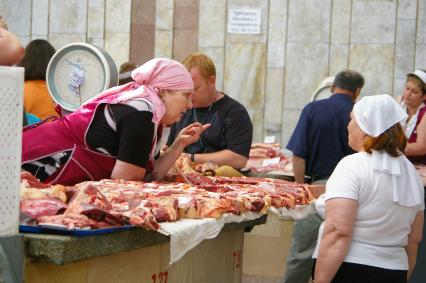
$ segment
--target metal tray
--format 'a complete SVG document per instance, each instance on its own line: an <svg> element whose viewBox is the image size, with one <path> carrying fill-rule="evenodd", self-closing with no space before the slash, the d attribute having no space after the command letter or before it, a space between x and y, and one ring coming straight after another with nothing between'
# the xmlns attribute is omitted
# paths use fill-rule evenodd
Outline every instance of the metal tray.
<svg viewBox="0 0 426 283"><path fill-rule="evenodd" d="M64 235L73 236L90 236L99 235L131 229L136 226L131 225L127 225L116 227L107 228L93 229L68 229L64 226L58 225L50 225L36 226L24 225L20 224L19 227L19 233L27 233L50 234Z"/></svg>

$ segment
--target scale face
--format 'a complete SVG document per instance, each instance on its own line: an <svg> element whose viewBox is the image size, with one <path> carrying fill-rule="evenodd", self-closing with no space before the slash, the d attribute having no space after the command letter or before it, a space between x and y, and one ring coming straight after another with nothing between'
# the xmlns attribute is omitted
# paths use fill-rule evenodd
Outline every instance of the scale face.
<svg viewBox="0 0 426 283"><path fill-rule="evenodd" d="M55 102L67 111L74 111L86 101L97 95L103 91L109 88L117 85L118 79L117 69L111 57L102 48L85 43L73 43L65 46L56 52L50 61L47 70L46 82L50 93Z"/></svg>
<svg viewBox="0 0 426 283"><path fill-rule="evenodd" d="M311 98L311 101L314 101L329 98L331 95L331 88L333 84L334 80L334 77L327 77L322 81L318 87L314 92Z"/></svg>

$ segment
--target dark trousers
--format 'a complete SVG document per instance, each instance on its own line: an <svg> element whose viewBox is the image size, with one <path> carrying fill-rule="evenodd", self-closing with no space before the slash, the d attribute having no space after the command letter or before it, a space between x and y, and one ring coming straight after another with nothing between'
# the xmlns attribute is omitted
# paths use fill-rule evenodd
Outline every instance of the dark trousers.
<svg viewBox="0 0 426 283"><path fill-rule="evenodd" d="M360 264L343 262L331 283L407 283L407 270L393 270ZM316 260L314 260L314 264L312 274L314 280L314 275Z"/></svg>
<svg viewBox="0 0 426 283"><path fill-rule="evenodd" d="M416 265L414 270L410 278L409 283L422 283L426 282L426 222L423 226L423 238L418 248ZM426 218L426 209L424 213L425 215L425 220ZM425 197L426 197L426 193L425 192Z"/></svg>
<svg viewBox="0 0 426 283"><path fill-rule="evenodd" d="M284 278L283 283L308 283L310 278L310 274L313 262L312 256L316 246L319 228L323 220L318 214L312 214L305 218L295 222L292 238L291 246L289 255L287 259L286 272Z"/></svg>

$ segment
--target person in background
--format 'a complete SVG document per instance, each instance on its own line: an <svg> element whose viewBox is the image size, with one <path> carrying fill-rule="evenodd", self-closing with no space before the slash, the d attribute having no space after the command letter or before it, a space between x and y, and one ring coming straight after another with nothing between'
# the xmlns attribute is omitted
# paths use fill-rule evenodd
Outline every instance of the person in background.
<svg viewBox="0 0 426 283"><path fill-rule="evenodd" d="M25 52L24 48L17 37L12 33L8 31L8 27L2 16L0 16L0 65L9 66L15 65L23 57Z"/></svg>
<svg viewBox="0 0 426 283"><path fill-rule="evenodd" d="M411 73L407 74L407 78L405 87L402 98L401 105L408 115L408 118L404 121L402 123L406 135L408 139L408 143L405 149L405 154L409 160L416 164L421 164L426 165L426 108L426 71L418 69Z"/></svg>
<svg viewBox="0 0 426 283"><path fill-rule="evenodd" d="M417 69L414 72L407 74L407 78L403 96L397 98L403 108L408 113L408 118L404 121L401 122L405 131L408 142L404 152L407 158L416 165L418 172L424 171L426 167L426 120L425 116L426 108L426 70ZM414 271L409 282L423 282L426 275L426 271L423 267L426 260L426 241L424 237L423 240L420 244L419 248L418 257L419 263L417 267ZM426 226L424 225L423 230L423 234L426 235Z"/></svg>
<svg viewBox="0 0 426 283"><path fill-rule="evenodd" d="M293 152L293 167L296 183L305 183L305 175L309 175L313 184L324 184L333 171L338 162L345 156L354 152L348 145L348 135L347 128L354 103L359 95L364 84L364 77L354 70L346 70L337 74L331 89L332 94L329 98L311 102L305 106L286 148ZM313 265L312 254L316 243L318 232L322 219L319 215L315 214L304 219L296 221L292 237L291 249L287 261L286 272L284 278L284 283L308 283Z"/></svg>
<svg viewBox="0 0 426 283"><path fill-rule="evenodd" d="M73 185L86 180L114 179L139 180L160 178L165 175L186 146L198 140L200 134L210 125L191 124L181 130L172 145L159 158L157 141L161 139L163 125L167 126L179 121L188 108L192 107L193 84L191 76L183 65L178 62L168 59L157 58L149 61L132 72L133 82L106 90L83 104L75 112L48 122L25 128L23 133L22 168L32 174L44 183L53 184Z"/></svg>
<svg viewBox="0 0 426 283"><path fill-rule="evenodd" d="M131 62L126 62L122 64L121 63L119 70L119 85L122 85L132 81L131 72L138 67L137 65Z"/></svg>
<svg viewBox="0 0 426 283"><path fill-rule="evenodd" d="M317 243L313 257L316 258L314 277L315 283L350 283L354 282L373 283L405 283L416 265L417 248L422 236L424 201L423 186L415 168L403 153L407 141L400 123L406 119L407 115L390 95L376 95L363 98L356 103L351 114L351 120L348 126L349 144L357 153L344 157L338 164L326 184L326 192L315 202L316 210L325 220L320 229Z"/></svg>
<svg viewBox="0 0 426 283"><path fill-rule="evenodd" d="M4 20L3 16L0 16L0 66L2 65L6 66L10 66L14 65L20 61L24 55L25 51L24 47L21 44L18 38L12 33L8 31L8 26ZM24 109L23 111L23 126L28 125L28 121L27 116Z"/></svg>
<svg viewBox="0 0 426 283"><path fill-rule="evenodd" d="M185 148L185 152L189 154L192 161L196 163L203 163L211 161L220 166L224 165L228 165L236 169L240 169L244 167L248 159L252 138L253 127L247 111L244 106L224 93L218 91L215 86L216 80L216 71L213 61L207 56L200 53L193 53L186 57L182 62L190 73L194 83L195 90L192 100L193 108L184 113L182 120L171 127L170 134L167 143L168 146L172 144L176 138L179 131L192 123L197 122L204 124L211 124L211 127L205 131L197 142Z"/></svg>
<svg viewBox="0 0 426 283"><path fill-rule="evenodd" d="M26 112L25 111L25 116L27 121L27 125L31 125L42 121L41 119L34 115L30 113Z"/></svg>
<svg viewBox="0 0 426 283"><path fill-rule="evenodd" d="M27 113L30 113L43 120L51 116L59 116L55 110L55 105L48 91L46 83L46 73L48 64L55 51L52 45L47 41L43 39L37 39L30 42L25 49L25 55L18 65L25 68L24 100L24 108Z"/></svg>

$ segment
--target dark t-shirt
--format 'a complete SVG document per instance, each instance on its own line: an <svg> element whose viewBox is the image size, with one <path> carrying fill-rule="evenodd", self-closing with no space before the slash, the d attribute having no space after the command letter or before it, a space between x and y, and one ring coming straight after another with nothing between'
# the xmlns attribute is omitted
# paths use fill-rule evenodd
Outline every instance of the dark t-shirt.
<svg viewBox="0 0 426 283"><path fill-rule="evenodd" d="M88 145L93 149L112 156L116 156L118 160L130 163L141 167L145 167L149 159L149 155L151 151L154 132L154 124L152 121L152 113L148 111L140 111L130 105L117 104L115 105L109 105L109 112L116 125L116 131L109 125L105 116L104 111L105 105L101 105L96 112L95 116L90 126L86 137Z"/></svg>
<svg viewBox="0 0 426 283"><path fill-rule="evenodd" d="M287 148L292 151L295 156L305 159L306 163L306 175L317 177L328 177L333 171L339 161L345 156L354 153L348 144L348 132L347 127L350 120L350 116L353 106L353 101L348 95L342 94L333 94L330 98L312 102L305 106L294 131L288 143Z"/></svg>
<svg viewBox="0 0 426 283"><path fill-rule="evenodd" d="M180 122L174 124L171 128L168 140L166 145L171 145L175 139L180 130L189 125L195 122L199 122L202 124L211 124L211 126L203 133L198 141L191 145L185 148L185 152L190 153L211 153L226 149L230 150L238 154L248 157L252 140L253 127L247 111L240 103L226 95L224 97L215 102L211 107L199 108L194 108L187 111Z"/></svg>

